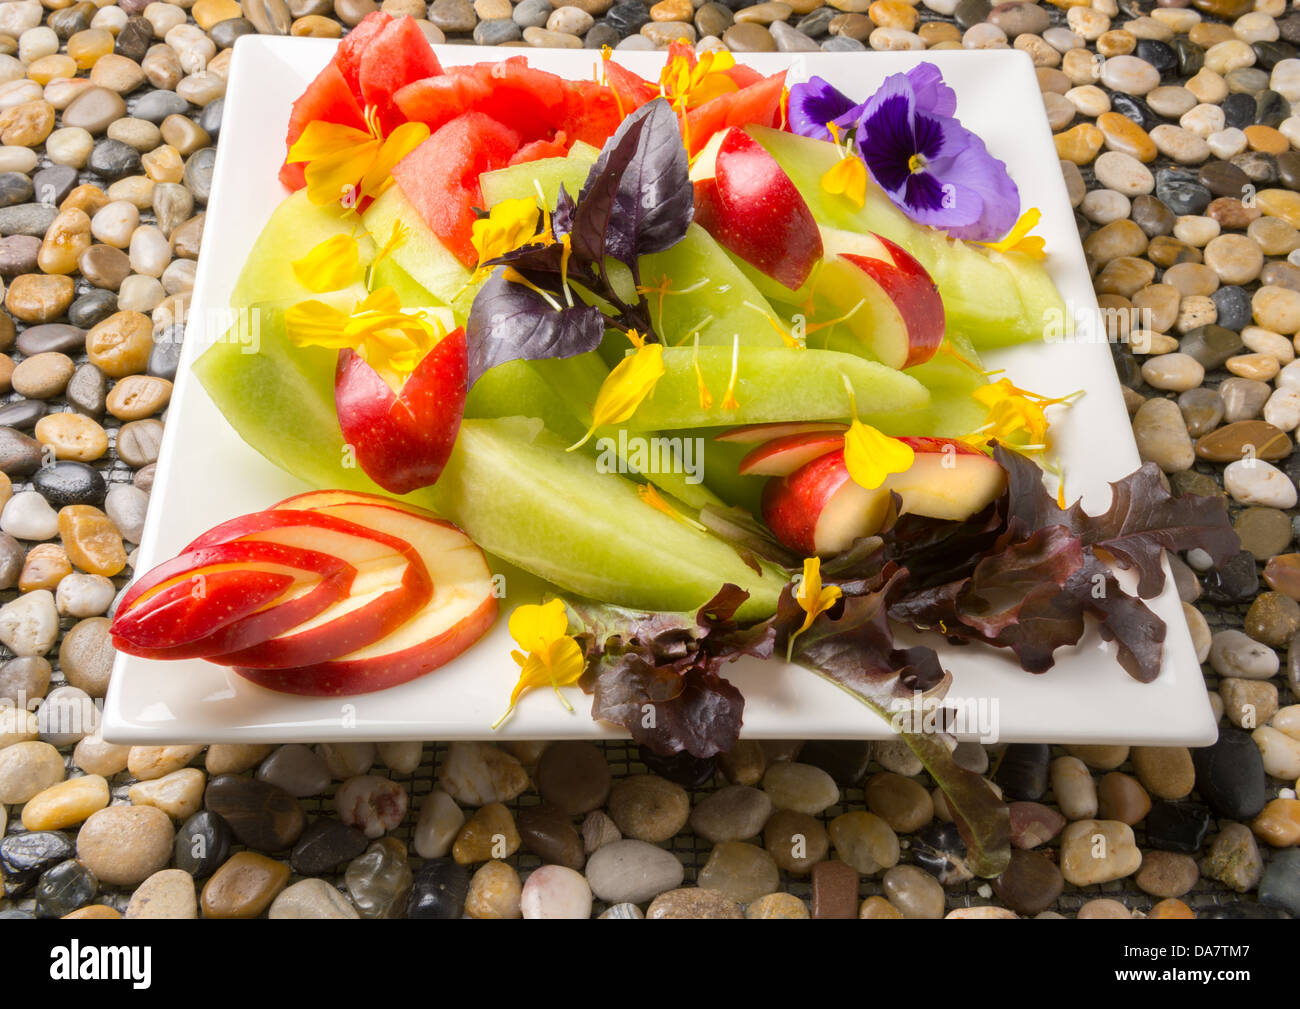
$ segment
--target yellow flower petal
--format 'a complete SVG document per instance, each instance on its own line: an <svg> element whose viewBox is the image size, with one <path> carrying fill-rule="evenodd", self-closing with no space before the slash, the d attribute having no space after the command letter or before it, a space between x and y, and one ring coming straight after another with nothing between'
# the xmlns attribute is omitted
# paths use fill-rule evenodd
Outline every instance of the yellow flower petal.
<svg viewBox="0 0 1300 1009"><path fill-rule="evenodd" d="M343 334L349 318L346 314L320 301L310 300L290 306L285 313L286 333L290 341L297 347L317 346L335 349L351 346Z"/></svg>
<svg viewBox="0 0 1300 1009"><path fill-rule="evenodd" d="M430 132L428 125L421 122L408 122L399 126L384 140L360 180L359 193L361 198L379 196L389 183L393 167L415 148L428 139Z"/></svg>
<svg viewBox="0 0 1300 1009"><path fill-rule="evenodd" d="M358 198L357 185L379 150L380 142L372 139L355 147L335 152L309 162L305 169L308 197L312 203L322 206L341 201L354 207Z"/></svg>
<svg viewBox="0 0 1300 1009"><path fill-rule="evenodd" d="M598 428L630 419L637 408L650 393L665 370L663 362L663 346L659 344L645 344L620 362L608 375L597 394L591 426L582 439L570 447L571 451L583 445Z"/></svg>
<svg viewBox="0 0 1300 1009"><path fill-rule="evenodd" d="M318 244L304 257L291 263L294 274L303 285L317 293L338 290L349 285L360 272L359 245L354 237L339 233Z"/></svg>
<svg viewBox="0 0 1300 1009"><path fill-rule="evenodd" d="M825 172L820 181L821 188L829 194L843 196L859 208L864 207L867 182L867 175L864 163L857 156L847 155Z"/></svg>
<svg viewBox="0 0 1300 1009"><path fill-rule="evenodd" d="M865 489L872 490L881 486L889 475L906 471L912 465L915 455L914 450L904 442L886 435L875 428L863 423L855 417L846 433L844 454L846 466L853 480Z"/></svg>
<svg viewBox="0 0 1300 1009"><path fill-rule="evenodd" d="M1030 236L1029 232L1038 224L1041 218L1041 212L1036 208L1031 208L1022 214L1006 237L997 242L986 242L978 243L998 252L1014 251L1025 254L1037 259L1046 259L1045 240L1038 236Z"/></svg>
<svg viewBox="0 0 1300 1009"><path fill-rule="evenodd" d="M344 125L316 120L309 123L299 138L289 150L287 158L289 162L308 162L351 150L359 146L369 143L374 139L368 132Z"/></svg>
<svg viewBox="0 0 1300 1009"><path fill-rule="evenodd" d="M517 607L510 616L509 631L521 647L528 650L526 655L514 650L511 657L521 666L520 676L512 693L508 709L492 727L496 728L511 714L520 696L529 689L550 684L570 712L572 707L559 691L560 687L577 683L585 669L585 656L576 640L567 634L568 616L563 602L557 599L541 605L529 604Z"/></svg>
<svg viewBox="0 0 1300 1009"><path fill-rule="evenodd" d="M472 227L472 244L478 255L480 265L524 245L535 238L540 214L536 201L530 198L516 198L502 201L493 207L488 217L475 221Z"/></svg>
<svg viewBox="0 0 1300 1009"><path fill-rule="evenodd" d="M569 619L563 600L555 599L541 605L529 604L516 607L509 619L508 629L513 639L527 652L541 652L546 650L552 642L566 635Z"/></svg>
<svg viewBox="0 0 1300 1009"><path fill-rule="evenodd" d="M795 601L805 612L805 618L800 628L788 638L787 661L791 653L795 639L812 625L817 616L829 609L840 599L842 592L838 586L823 586L820 574L820 557L813 556L804 560L802 577L794 594Z"/></svg>

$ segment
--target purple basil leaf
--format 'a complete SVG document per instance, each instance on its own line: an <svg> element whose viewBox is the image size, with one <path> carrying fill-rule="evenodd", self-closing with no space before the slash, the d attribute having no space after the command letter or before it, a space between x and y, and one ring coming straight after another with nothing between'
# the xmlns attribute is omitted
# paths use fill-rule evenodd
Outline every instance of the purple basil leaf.
<svg viewBox="0 0 1300 1009"><path fill-rule="evenodd" d="M523 285L506 279L504 270L497 270L481 288L474 300L466 327L469 363L468 381L471 386L489 369L499 364L518 359L534 360L556 357L569 357L593 350L601 343L605 329L605 318L598 308L576 301L572 308L567 306L562 291L551 296L562 306L558 311L540 294Z"/></svg>
<svg viewBox="0 0 1300 1009"><path fill-rule="evenodd" d="M574 257L597 264L607 255L631 267L642 254L664 251L683 238L694 214L693 188L689 178L689 163L676 114L664 99L654 99L629 116L603 148L584 185L572 217L572 245Z"/></svg>

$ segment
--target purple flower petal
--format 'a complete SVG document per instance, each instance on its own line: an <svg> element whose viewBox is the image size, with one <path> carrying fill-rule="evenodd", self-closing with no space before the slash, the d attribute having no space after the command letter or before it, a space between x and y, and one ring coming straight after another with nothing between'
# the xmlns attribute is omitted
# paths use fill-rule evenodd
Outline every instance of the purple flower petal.
<svg viewBox="0 0 1300 1009"><path fill-rule="evenodd" d="M788 117L791 131L800 135L823 140L832 139L826 125L856 111L859 107L822 78L814 77L807 82L791 86L788 102Z"/></svg>
<svg viewBox="0 0 1300 1009"><path fill-rule="evenodd" d="M954 91L944 83L939 69L933 63L921 63L906 74L913 88L916 106L919 111L951 118L956 112L956 96Z"/></svg>
<svg viewBox="0 0 1300 1009"><path fill-rule="evenodd" d="M962 155L949 166L944 166L944 178L959 188L977 193L981 198L982 212L975 221L965 223L955 220L944 226L955 238L980 241L997 241L1005 237L1015 224L1020 214L1020 194L1004 163L990 154L982 140L976 135L968 133L968 144Z"/></svg>

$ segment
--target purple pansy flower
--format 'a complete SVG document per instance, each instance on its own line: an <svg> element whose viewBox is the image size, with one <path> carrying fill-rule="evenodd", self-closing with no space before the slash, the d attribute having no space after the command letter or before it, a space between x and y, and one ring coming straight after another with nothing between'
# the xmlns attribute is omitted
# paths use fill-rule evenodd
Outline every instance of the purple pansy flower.
<svg viewBox="0 0 1300 1009"><path fill-rule="evenodd" d="M791 89L788 116L793 132L825 140L832 139L826 124L835 123L842 135L853 130L853 145L874 179L896 204L915 221L945 229L956 238L984 241L998 241L1010 231L1019 216L1019 193L1003 162L990 155L981 139L955 120L956 96L933 64L923 63L907 73L891 75L869 100L856 105L826 81L816 77Z"/></svg>

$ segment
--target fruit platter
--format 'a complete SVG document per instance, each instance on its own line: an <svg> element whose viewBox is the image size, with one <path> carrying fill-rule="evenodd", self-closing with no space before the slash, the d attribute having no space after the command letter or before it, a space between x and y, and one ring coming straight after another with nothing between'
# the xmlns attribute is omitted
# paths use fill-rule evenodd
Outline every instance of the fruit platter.
<svg viewBox="0 0 1300 1009"><path fill-rule="evenodd" d="M941 781L956 774L943 739L1206 744L1214 721L1162 550L1200 549L1224 561L1238 548L1219 503L1171 496L1154 466L1140 466L1028 59L1018 52L841 55L549 52L430 47L410 20L372 14L341 43L247 37L236 48L204 248L137 576L115 608L117 666L105 708L104 737L120 742L627 737L663 752L720 753L738 738L888 738L900 731Z"/></svg>

